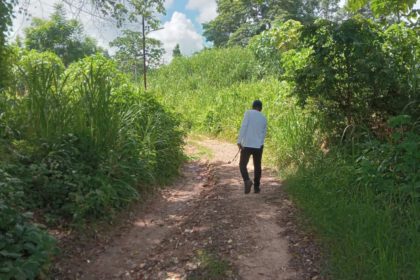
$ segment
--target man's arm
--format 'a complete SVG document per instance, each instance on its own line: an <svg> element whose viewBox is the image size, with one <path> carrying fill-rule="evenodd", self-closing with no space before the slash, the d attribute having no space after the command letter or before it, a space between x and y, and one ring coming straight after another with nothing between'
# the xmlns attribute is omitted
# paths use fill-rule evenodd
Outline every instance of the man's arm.
<svg viewBox="0 0 420 280"><path fill-rule="evenodd" d="M265 137L267 134L267 119L264 118L264 122L262 128L262 141L261 148L264 145Z"/></svg>
<svg viewBox="0 0 420 280"><path fill-rule="evenodd" d="M267 121L266 118L263 126L263 139L262 137L263 141L264 142L266 136L267 130Z"/></svg>
<svg viewBox="0 0 420 280"><path fill-rule="evenodd" d="M240 149L241 147L242 149L243 140L244 142L245 135L248 125L249 119L248 114L249 116L248 112L249 111L245 112L244 117L242 121L242 122L238 138L237 143Z"/></svg>

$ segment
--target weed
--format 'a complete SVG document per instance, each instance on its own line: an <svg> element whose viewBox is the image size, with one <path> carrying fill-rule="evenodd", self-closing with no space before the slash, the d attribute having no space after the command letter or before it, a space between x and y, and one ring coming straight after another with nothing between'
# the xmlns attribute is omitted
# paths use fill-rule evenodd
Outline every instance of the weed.
<svg viewBox="0 0 420 280"><path fill-rule="evenodd" d="M198 264L198 268L188 275L187 279L192 280L204 279L213 280L229 279L232 274L230 264L216 255L202 250L198 252L197 260Z"/></svg>

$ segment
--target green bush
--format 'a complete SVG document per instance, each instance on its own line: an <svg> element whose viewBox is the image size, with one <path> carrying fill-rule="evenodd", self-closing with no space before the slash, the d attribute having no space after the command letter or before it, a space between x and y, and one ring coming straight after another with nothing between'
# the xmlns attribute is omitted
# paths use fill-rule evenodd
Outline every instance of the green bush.
<svg viewBox="0 0 420 280"><path fill-rule="evenodd" d="M109 151L114 144L118 134L119 118L119 112L115 105L115 99L124 98L117 95L119 87L127 83L128 79L121 73L117 69L115 64L101 55L97 55L85 58L71 65L65 72L65 78L67 83L65 87L66 94L70 99L69 108L72 110L69 116L70 122L70 131L91 141L90 148L92 153L99 154ZM121 92L127 95L135 94L132 92Z"/></svg>
<svg viewBox="0 0 420 280"><path fill-rule="evenodd" d="M252 38L248 47L253 53L261 69L259 70L265 75L270 74L279 76L284 74L285 70L283 59L284 54L292 50L298 49L300 45L300 39L303 26L299 21L289 20L285 22L277 22L271 28Z"/></svg>
<svg viewBox="0 0 420 280"><path fill-rule="evenodd" d="M378 195L383 196L383 200L392 201L396 207L403 207L407 204L419 202L420 196L420 175L417 171L420 160L419 145L420 147L420 136L417 132L419 125L412 121L411 116L405 115L402 115L391 118L388 123L393 130L388 142L382 143L377 141L362 143L363 150L361 154L357 159L357 168L359 175L357 179L359 183L372 190Z"/></svg>
<svg viewBox="0 0 420 280"><path fill-rule="evenodd" d="M28 222L29 214L23 214L11 207L7 205L0 198L0 278L5 280L10 279L35 279L40 275L47 271L52 257L55 252L55 240L45 232L34 225Z"/></svg>
<svg viewBox="0 0 420 280"><path fill-rule="evenodd" d="M7 95L2 97L2 104L9 103L14 106L1 106L1 128L12 127L18 132L6 138L5 131L2 146L9 163L7 170L14 178L19 178L23 183L19 185L20 191L5 190L5 193L25 193L24 198L20 204L23 208L41 209L47 223L62 223L63 219L74 224L82 224L87 221L105 217L126 206L144 193L151 191L154 185L166 183L178 173L179 167L183 160L182 148L184 135L175 116L170 113L152 98L141 93L129 83L127 77L117 70L113 62L100 55L88 57L73 64L66 70L58 57L50 53L40 53L32 51L23 53L16 67L16 87L9 88Z"/></svg>
<svg viewBox="0 0 420 280"><path fill-rule="evenodd" d="M417 71L414 65L418 64L418 52L420 41L413 30L403 24L393 25L384 31L382 26L370 20L360 17L355 17L338 24L324 20L318 20L312 25L305 27L302 32L302 46L313 50L308 58L305 66L297 70L293 78L295 83L294 95L298 97L302 106L310 99L317 105L316 110L322 112L325 118L325 124L332 136L339 137L346 126L364 126L371 129L390 117L401 113L408 104L417 102L419 89Z"/></svg>
<svg viewBox="0 0 420 280"><path fill-rule="evenodd" d="M0 165L0 200L7 201L8 205L14 207L21 207L23 203L24 195L24 183L22 180L12 176L5 170Z"/></svg>

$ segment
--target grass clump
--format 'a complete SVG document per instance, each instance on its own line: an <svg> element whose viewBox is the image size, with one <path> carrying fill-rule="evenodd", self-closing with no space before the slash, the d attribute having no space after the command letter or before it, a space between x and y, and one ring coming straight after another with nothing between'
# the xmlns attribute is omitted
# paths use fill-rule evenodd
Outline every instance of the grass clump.
<svg viewBox="0 0 420 280"><path fill-rule="evenodd" d="M197 258L198 268L188 275L187 279L191 280L195 280L204 279L213 280L230 279L232 275L231 265L226 261L220 258L213 254L209 253L205 251L199 251Z"/></svg>

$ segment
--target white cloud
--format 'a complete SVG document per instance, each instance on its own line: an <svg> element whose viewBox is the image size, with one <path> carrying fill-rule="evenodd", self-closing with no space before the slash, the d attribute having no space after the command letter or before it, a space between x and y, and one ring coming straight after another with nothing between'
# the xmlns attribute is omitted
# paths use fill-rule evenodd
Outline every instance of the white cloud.
<svg viewBox="0 0 420 280"><path fill-rule="evenodd" d="M216 0L189 0L187 4L187 9L198 11L199 14L197 20L201 23L205 23L210 21L216 17L217 15L217 7Z"/></svg>
<svg viewBox="0 0 420 280"><path fill-rule="evenodd" d="M165 62L169 62L172 58L172 52L176 45L179 44L181 51L183 55L190 55L197 51L201 50L204 46L204 40L202 36L196 32L193 24L190 19L189 20L185 14L178 12L174 12L170 21L163 23L163 29L153 32L150 36L163 42L166 53L164 57Z"/></svg>

